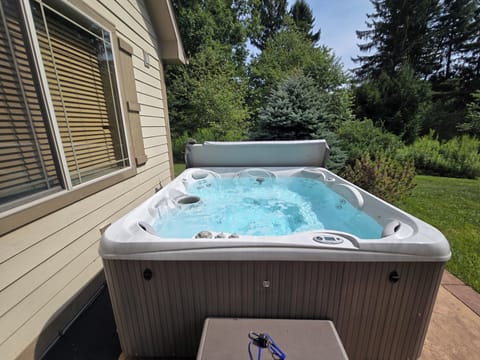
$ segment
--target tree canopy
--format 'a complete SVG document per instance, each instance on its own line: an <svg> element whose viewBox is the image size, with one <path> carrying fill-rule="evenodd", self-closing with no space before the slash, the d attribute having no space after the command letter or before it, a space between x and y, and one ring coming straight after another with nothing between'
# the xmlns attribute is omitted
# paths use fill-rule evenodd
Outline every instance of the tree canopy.
<svg viewBox="0 0 480 360"><path fill-rule="evenodd" d="M361 66L354 70L360 88L356 91L357 115L362 116L367 114L378 123L383 123L387 129L401 135L405 140L412 141L417 135L428 133L429 129L434 129L442 138L449 138L457 135L458 131L466 128L459 125L464 122L471 94L480 88L480 3L475 0L421 0L415 1L371 0L375 11L367 16L367 30L356 31L358 38L364 41L358 47L364 54L353 60ZM428 96L426 88L431 88ZM409 73L406 69L410 69L414 73Z"/></svg>
<svg viewBox="0 0 480 360"><path fill-rule="evenodd" d="M285 22L285 18L287 15L287 0L259 0L254 2L253 11L256 13L253 15L257 16L258 22L257 26L251 38L251 43L260 50L265 49L268 40L284 27Z"/></svg>
<svg viewBox="0 0 480 360"><path fill-rule="evenodd" d="M355 60L359 67L351 74L346 74L332 50L321 44L320 31L314 31L315 19L307 0L297 0L289 6L287 0L172 0L190 65L167 67L165 72L168 96L171 130L176 158L180 159L184 143L191 137L200 140L287 139L326 138L332 149L333 166L339 170L348 154L350 165L365 152L388 152L391 157L401 145L413 143L432 129L443 140L463 133L478 136L480 76L480 3L476 0L371 0L374 12L367 14L366 29L357 30L361 53ZM364 145L374 138L382 141L382 146ZM251 55L248 42L257 48ZM354 145L344 142L354 138ZM389 148L388 141L395 145Z"/></svg>
<svg viewBox="0 0 480 360"><path fill-rule="evenodd" d="M338 60L329 48L323 47L315 47L305 34L293 28L287 28L279 32L269 39L263 52L251 62L250 73L255 88L259 90L260 95L263 96L269 93L272 87L276 85L281 80L292 74L302 73L310 76L316 81L318 86L324 89L331 89L333 90L346 83L347 79Z"/></svg>
<svg viewBox="0 0 480 360"><path fill-rule="evenodd" d="M408 0L404 1L390 0L371 0L374 7L374 13L367 15L367 30L356 31L358 39L366 41L358 47L363 52L373 52L373 54L359 56L353 60L361 65L356 70L356 75L361 79L378 77L382 71L391 76L395 74L404 66L410 66L416 74L426 76L435 68L437 59L434 45L431 40L433 35L433 25L439 10L438 0Z"/></svg>

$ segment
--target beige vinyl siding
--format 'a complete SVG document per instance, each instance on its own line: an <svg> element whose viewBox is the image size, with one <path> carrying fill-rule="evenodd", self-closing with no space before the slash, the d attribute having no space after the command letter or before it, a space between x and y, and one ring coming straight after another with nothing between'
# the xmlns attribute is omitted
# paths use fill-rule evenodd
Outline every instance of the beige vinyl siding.
<svg viewBox="0 0 480 360"><path fill-rule="evenodd" d="M59 310L68 302L102 270L101 260L97 254L101 228L122 216L153 194L160 182L164 185L171 180L169 145L167 136L165 100L162 92L164 83L160 76L161 71L156 37L142 1L118 0L101 0L84 2L115 26L117 35L133 47L133 59L135 82L140 108L140 119L148 163L137 169L137 175L24 226L3 236L0 240L0 359L9 359L18 357L31 358L36 350L35 343L44 328ZM143 63L143 51L150 53L150 67L145 67ZM124 108L123 116L127 115Z"/></svg>

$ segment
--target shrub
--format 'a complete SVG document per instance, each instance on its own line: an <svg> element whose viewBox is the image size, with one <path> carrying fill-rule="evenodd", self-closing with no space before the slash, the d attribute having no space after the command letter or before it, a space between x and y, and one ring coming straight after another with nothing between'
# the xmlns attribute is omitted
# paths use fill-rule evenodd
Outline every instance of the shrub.
<svg viewBox="0 0 480 360"><path fill-rule="evenodd" d="M318 139L325 139L330 149L330 154L326 166L329 170L335 173L339 173L342 169L343 170L348 157L341 144L338 140L336 135L332 131L324 130L318 133Z"/></svg>
<svg viewBox="0 0 480 360"><path fill-rule="evenodd" d="M384 153L380 153L372 156L366 153L356 160L354 166L348 165L343 174L346 179L369 192L389 202L395 202L400 200L411 192L415 186L414 178L415 176L415 167L412 159L400 162L393 157Z"/></svg>
<svg viewBox="0 0 480 360"><path fill-rule="evenodd" d="M421 138L416 140L412 145L398 152L398 158L400 159L413 157L414 159L416 168L423 173L444 176L468 178L474 178L480 175L480 140L476 138L468 136L456 137L444 142L442 142L435 138L432 131L430 134Z"/></svg>
<svg viewBox="0 0 480 360"><path fill-rule="evenodd" d="M389 131L398 135L406 142L411 143L415 140L417 136L423 127L423 123L431 101L431 91L429 83L419 78L413 69L409 66L402 66L393 76L383 71L375 79L364 82L361 86L357 87L355 92L356 104L356 115L360 118L366 117L370 118L378 125L383 127Z"/></svg>
<svg viewBox="0 0 480 360"><path fill-rule="evenodd" d="M399 137L391 133L385 131L374 125L372 120L368 119L361 120L345 121L337 130L337 135L342 148L348 153L348 164L353 165L356 159L360 158L362 154L367 153L373 154L376 153L385 153L391 155L395 154L398 150L404 146Z"/></svg>
<svg viewBox="0 0 480 360"><path fill-rule="evenodd" d="M457 126L458 129L463 132L467 132L476 136L480 136L480 90L476 90L472 95L473 99L470 103L468 103L466 107L465 122Z"/></svg>

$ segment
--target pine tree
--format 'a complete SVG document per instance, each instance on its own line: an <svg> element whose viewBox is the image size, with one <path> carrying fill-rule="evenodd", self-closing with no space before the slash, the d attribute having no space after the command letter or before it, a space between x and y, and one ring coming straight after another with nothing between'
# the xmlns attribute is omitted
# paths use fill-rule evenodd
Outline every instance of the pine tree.
<svg viewBox="0 0 480 360"><path fill-rule="evenodd" d="M419 75L426 77L438 66L438 57L433 40L434 26L439 9L438 0L371 0L374 7L374 13L366 15L368 19L366 23L368 30L356 32L359 39L367 41L357 46L363 52L374 52L370 55L359 56L353 61L361 64L356 70L357 76L361 78L374 78L379 76L382 71L386 72L389 76L396 74L403 66L408 65Z"/></svg>
<svg viewBox="0 0 480 360"><path fill-rule="evenodd" d="M480 22L478 16L478 0L443 0L440 14L436 28L436 41L441 57L441 67L429 78L432 88L432 111L426 118L425 130L434 129L441 138L450 138L457 135L466 116L467 106L471 92L478 88L475 79L478 79L477 65L480 52L480 43L478 42L480 34Z"/></svg>
<svg viewBox="0 0 480 360"><path fill-rule="evenodd" d="M462 72L462 68L466 65L464 61L467 56L470 49L470 45L474 31L476 6L474 0L444 0L442 3L442 9L438 21L437 31L438 41L438 45L441 50L442 62L442 67L440 71L440 76L446 80Z"/></svg>
<svg viewBox="0 0 480 360"><path fill-rule="evenodd" d="M405 141L410 143L414 141L417 136L422 129L426 111L430 102L430 90L428 82L419 79L412 69L405 65L397 74L391 76L384 72L379 75L378 78L366 81L361 86L356 89L357 115L359 118L366 117L373 120L377 126L381 126L385 129L399 136Z"/></svg>
<svg viewBox="0 0 480 360"><path fill-rule="evenodd" d="M297 0L292 6L290 10L290 14L296 26L300 31L305 33L307 36L314 44L318 42L320 38L320 30L316 32L313 32L314 23L315 19L313 16L311 9L305 0Z"/></svg>
<svg viewBox="0 0 480 360"><path fill-rule="evenodd" d="M276 33L281 30L284 25L284 21L287 14L287 0L259 0L255 8L256 13L259 19L259 26L258 33L254 36L251 37L252 44L262 51L265 48L268 40L270 38Z"/></svg>
<svg viewBox="0 0 480 360"><path fill-rule="evenodd" d="M473 100L467 105L466 110L465 122L458 125L459 130L462 132L468 133L475 136L480 137L480 90L478 90L472 94Z"/></svg>
<svg viewBox="0 0 480 360"><path fill-rule="evenodd" d="M278 85L267 99L264 106L260 111L257 122L251 134L251 138L257 140L293 140L326 139L331 148L330 160L328 166L334 171L342 168L347 158L346 153L341 149L340 144L332 130L337 115L328 106L329 98L327 93L318 88L317 84L311 77L302 75L291 75Z"/></svg>
<svg viewBox="0 0 480 360"><path fill-rule="evenodd" d="M465 62L465 66L462 73L464 77L471 80L475 80L479 81L480 77L480 3L477 1L472 1L474 10L473 11L473 19L469 25L469 38L466 43L464 47L464 54L463 59ZM477 86L478 89L478 83Z"/></svg>

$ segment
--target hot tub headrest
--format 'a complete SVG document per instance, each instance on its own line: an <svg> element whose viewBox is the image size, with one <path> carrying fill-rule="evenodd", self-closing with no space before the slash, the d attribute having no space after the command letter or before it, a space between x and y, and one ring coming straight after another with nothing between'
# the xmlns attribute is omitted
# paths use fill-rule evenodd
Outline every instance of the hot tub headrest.
<svg viewBox="0 0 480 360"><path fill-rule="evenodd" d="M255 166L260 167L286 167L309 166L325 167L330 151L326 140L299 140L297 141L256 141L234 142L205 142L202 144L190 143L186 145L185 158L187 168L194 167L251 167Z"/></svg>

